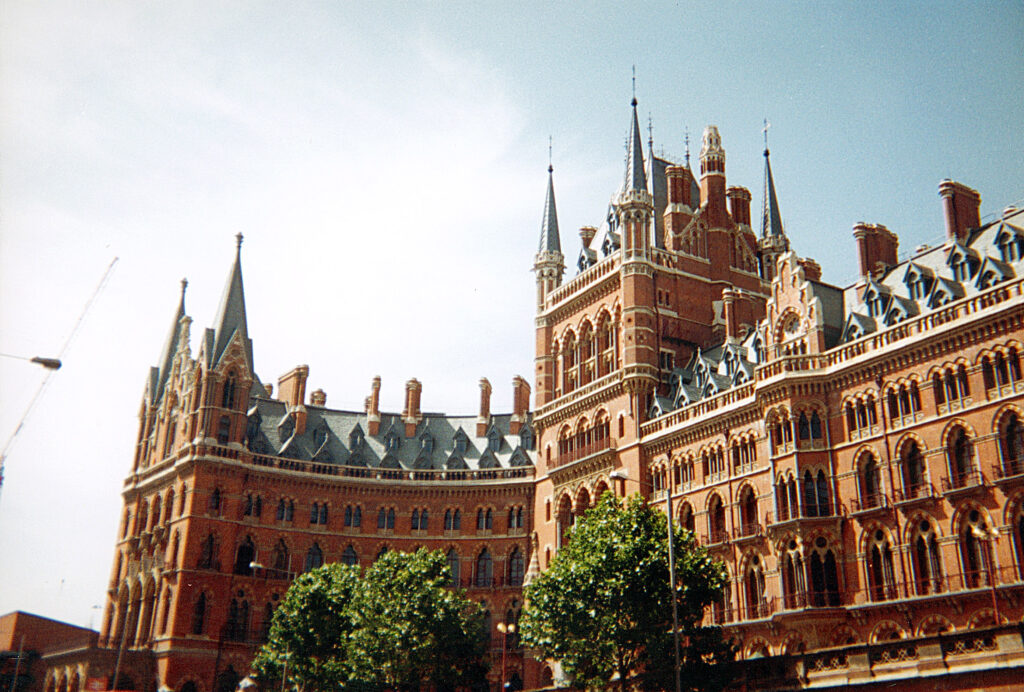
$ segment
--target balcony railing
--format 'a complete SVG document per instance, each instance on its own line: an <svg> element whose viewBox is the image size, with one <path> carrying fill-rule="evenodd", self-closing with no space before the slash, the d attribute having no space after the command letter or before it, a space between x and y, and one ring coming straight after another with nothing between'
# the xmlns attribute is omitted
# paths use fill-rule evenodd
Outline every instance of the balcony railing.
<svg viewBox="0 0 1024 692"><path fill-rule="evenodd" d="M993 478L998 481L1024 476L1024 459L1018 458L1016 459L1004 460L1002 464L995 464L991 466Z"/></svg>
<svg viewBox="0 0 1024 692"><path fill-rule="evenodd" d="M611 436L594 440L594 441L571 448L559 453L557 457L557 466L563 466L583 458L591 456L607 450L611 448Z"/></svg>
<svg viewBox="0 0 1024 692"><path fill-rule="evenodd" d="M761 524L755 520L751 522L745 522L735 529L733 533L734 539L739 540L759 537L764 534L764 530Z"/></svg>
<svg viewBox="0 0 1024 692"><path fill-rule="evenodd" d="M894 491L894 503L897 505L902 505L914 502L920 500L929 500L935 498L935 491L934 486L930 483L922 482L917 484L908 486L904 489Z"/></svg>
<svg viewBox="0 0 1024 692"><path fill-rule="evenodd" d="M886 509L890 506L888 495L878 492L863 495L859 498L852 499L852 513L855 515Z"/></svg>
<svg viewBox="0 0 1024 692"><path fill-rule="evenodd" d="M985 482L984 476L977 470L973 469L964 473L954 473L950 477L941 479L941 485L943 494L955 493L959 491L974 489L983 486Z"/></svg>

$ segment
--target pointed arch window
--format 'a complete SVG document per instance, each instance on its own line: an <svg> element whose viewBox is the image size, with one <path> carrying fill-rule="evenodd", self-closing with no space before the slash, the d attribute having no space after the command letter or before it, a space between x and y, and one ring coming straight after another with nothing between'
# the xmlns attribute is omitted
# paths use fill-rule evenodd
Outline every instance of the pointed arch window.
<svg viewBox="0 0 1024 692"><path fill-rule="evenodd" d="M201 544L200 555L197 565L198 569L211 569L215 567L215 555L216 539L213 533L209 533L207 537Z"/></svg>
<svg viewBox="0 0 1024 692"><path fill-rule="evenodd" d="M754 555L748 564L744 577L744 587L746 602L746 619L756 619L769 616L770 611L765 592L765 581L763 564L759 555Z"/></svg>
<svg viewBox="0 0 1024 692"><path fill-rule="evenodd" d="M827 541L824 537L820 537L815 540L814 547L811 552L809 564L811 576L810 604L815 607L835 607L841 604L838 586L838 576L837 565L834 552L828 545Z"/></svg>
<svg viewBox="0 0 1024 692"><path fill-rule="evenodd" d="M860 508L865 509L880 506L882 502L878 464L873 454L869 453L863 456L858 469L858 476L860 495Z"/></svg>
<svg viewBox="0 0 1024 692"><path fill-rule="evenodd" d="M896 597L896 590L892 547L884 531L877 529L869 543L867 558L867 566L869 590L869 594L872 601L879 601L890 600Z"/></svg>
<svg viewBox="0 0 1024 692"><path fill-rule="evenodd" d="M210 495L209 504L209 509L210 513L216 515L220 513L222 502L222 497L220 488L214 488Z"/></svg>
<svg viewBox="0 0 1024 692"><path fill-rule="evenodd" d="M236 599L232 599L229 605L229 612L225 636L229 641L245 641L248 634L249 613L250 607L247 600L243 600L239 603Z"/></svg>
<svg viewBox="0 0 1024 692"><path fill-rule="evenodd" d="M483 548L477 558L476 563L476 568L475 585L478 587L490 587L493 582L493 563L492 558L487 548Z"/></svg>
<svg viewBox="0 0 1024 692"><path fill-rule="evenodd" d="M513 550L509 558L509 567L508 584L515 587L522 586L525 572L525 561L522 553L517 546Z"/></svg>
<svg viewBox="0 0 1024 692"><path fill-rule="evenodd" d="M341 558L342 563L349 566L353 566L358 564L358 556L353 546L349 544L343 552Z"/></svg>
<svg viewBox="0 0 1024 692"><path fill-rule="evenodd" d="M236 552L236 558L233 572L237 575L247 576L252 574L253 570L251 565L255 560L256 553L255 546L251 538L247 536L243 542L239 546Z"/></svg>
<svg viewBox="0 0 1024 692"><path fill-rule="evenodd" d="M791 540L788 545L782 559L782 573L783 591L785 607L790 609L800 607L805 601L805 594L806 590L803 559L796 542Z"/></svg>
<svg viewBox="0 0 1024 692"><path fill-rule="evenodd" d="M217 440L219 444L226 444L230 441L231 425L231 421L229 416L225 415L220 417L218 425Z"/></svg>
<svg viewBox="0 0 1024 692"><path fill-rule="evenodd" d="M936 532L931 522L927 520L923 520L918 523L911 541L912 549L912 562L915 580L915 587L918 595L924 595L944 592L942 561Z"/></svg>
<svg viewBox="0 0 1024 692"><path fill-rule="evenodd" d="M290 571L290 564L289 551L283 539L279 539L272 554L272 561L273 569L282 572L286 573Z"/></svg>
<svg viewBox="0 0 1024 692"><path fill-rule="evenodd" d="M223 386L221 404L222 408L231 409L235 407L237 380L236 373L233 369L228 374Z"/></svg>
<svg viewBox="0 0 1024 692"><path fill-rule="evenodd" d="M960 545L965 586L967 588L974 588L991 585L994 569L992 550L992 543L994 539L994 534L990 529L986 520L979 510L971 509L964 520L960 535Z"/></svg>
<svg viewBox="0 0 1024 692"><path fill-rule="evenodd" d="M917 443L912 441L905 445L901 452L901 469L904 487L905 498L913 498L921 496L927 489L924 459Z"/></svg>
<svg viewBox="0 0 1024 692"><path fill-rule="evenodd" d="M460 580L460 558L458 552L452 547L447 553L447 562L450 573L450 584L455 587L459 586Z"/></svg>
<svg viewBox="0 0 1024 692"><path fill-rule="evenodd" d="M965 487L973 481L973 446L964 428L958 426L952 434L947 445L947 457L949 465L951 487L956 488Z"/></svg>
<svg viewBox="0 0 1024 692"><path fill-rule="evenodd" d="M717 494L712 496L708 506L709 538L709 543L718 543L723 542L726 538L725 513L724 506L720 498Z"/></svg>
<svg viewBox="0 0 1024 692"><path fill-rule="evenodd" d="M314 543L307 552L304 565L304 571L309 571L318 568L323 565L323 554L317 542Z"/></svg>
<svg viewBox="0 0 1024 692"><path fill-rule="evenodd" d="M1016 413L1010 413L1003 420L1000 426L999 440L1003 471L1006 476L1018 475L1024 472L1024 429Z"/></svg>

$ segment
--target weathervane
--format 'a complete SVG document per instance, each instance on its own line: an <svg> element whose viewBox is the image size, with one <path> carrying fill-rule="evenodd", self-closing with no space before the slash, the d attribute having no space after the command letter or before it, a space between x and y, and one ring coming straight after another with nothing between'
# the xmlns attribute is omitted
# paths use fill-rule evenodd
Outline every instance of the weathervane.
<svg viewBox="0 0 1024 692"><path fill-rule="evenodd" d="M770 127L770 124L765 117L763 121L764 124L762 129L764 137L764 144L765 152L767 155L768 149L768 131Z"/></svg>
<svg viewBox="0 0 1024 692"><path fill-rule="evenodd" d="M552 158L552 154L553 138L549 134L549 168L548 166L549 173L553 171Z"/></svg>

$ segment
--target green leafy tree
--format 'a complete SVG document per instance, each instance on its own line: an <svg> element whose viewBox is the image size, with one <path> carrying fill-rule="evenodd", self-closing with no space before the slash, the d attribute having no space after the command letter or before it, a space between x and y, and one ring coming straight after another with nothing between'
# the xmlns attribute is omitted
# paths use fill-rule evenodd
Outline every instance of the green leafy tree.
<svg viewBox="0 0 1024 692"><path fill-rule="evenodd" d="M414 688L420 685L431 685L441 688L478 682L485 677L484 655L486 651L483 612L478 603L467 600L462 592L449 588L450 574L445 555L441 552L421 549L414 553L388 552L367 569L360 589L353 601L354 628L351 651L355 673L360 679L391 687Z"/></svg>
<svg viewBox="0 0 1024 692"><path fill-rule="evenodd" d="M358 568L332 563L306 573L294 581L273 617L268 641L259 651L251 666L258 679L273 687L284 679L289 689L306 690L344 689L348 690L409 689L430 685L440 690L481 681L486 675L483 613L479 605L467 599L462 592L448 588L450 575L444 553L421 549L415 553L387 552L361 575Z"/></svg>
<svg viewBox="0 0 1024 692"><path fill-rule="evenodd" d="M631 497L624 506L612 493L607 493L576 523L568 543L561 548L549 567L526 588L526 604L521 621L523 642L539 649L545 657L559 660L578 685L603 688L617 673L622 691L634 677L646 689L674 689L671 621L672 589L669 584L666 517L648 506L640 496ZM674 544L676 571L675 595L680 627L680 663L685 690L718 690L727 683L734 649L724 640L720 628L700 626L704 610L719 596L727 580L726 569L695 542L689 531L676 530Z"/></svg>
<svg viewBox="0 0 1024 692"><path fill-rule="evenodd" d="M332 563L303 574L294 580L274 614L267 643L262 646L251 666L258 679L265 681L280 681L286 678L288 688L301 691L338 688L351 678L348 650L353 628L350 605L359 585L358 568L337 563Z"/></svg>

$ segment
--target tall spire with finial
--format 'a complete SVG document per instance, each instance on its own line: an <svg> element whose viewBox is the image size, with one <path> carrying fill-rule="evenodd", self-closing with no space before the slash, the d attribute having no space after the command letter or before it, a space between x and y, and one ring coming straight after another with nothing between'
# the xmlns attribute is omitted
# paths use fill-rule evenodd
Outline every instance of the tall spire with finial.
<svg viewBox="0 0 1024 692"><path fill-rule="evenodd" d="M154 368L156 376L155 387L152 398L153 403L159 400L167 383L182 330L182 320L185 316L185 297L188 281L184 277L181 281L181 291L178 306L170 329L162 350L158 368Z"/></svg>
<svg viewBox="0 0 1024 692"><path fill-rule="evenodd" d="M210 356L210 365L217 365L235 334L239 335L246 346L246 353L251 368L252 365L252 350L251 341L248 336L246 312L240 255L243 235L239 232L236 236L236 257L225 287L214 323L214 336Z"/></svg>
<svg viewBox="0 0 1024 692"><path fill-rule="evenodd" d="M688 126L685 130L684 138L685 148L685 167L690 169L690 139L689 137Z"/></svg>
<svg viewBox="0 0 1024 692"><path fill-rule="evenodd" d="M783 227L771 169L768 142L768 132L770 125L765 118L763 130L765 145L764 151L765 165L765 181L762 223L762 238L777 237L784 237Z"/></svg>
<svg viewBox="0 0 1024 692"><path fill-rule="evenodd" d="M640 190L647 191L647 183L640 131L637 113L637 100L635 94L635 67L634 69L634 95L631 102L632 110L631 128L628 143L628 150L623 191Z"/></svg>
<svg viewBox="0 0 1024 692"><path fill-rule="evenodd" d="M536 275L538 307L542 307L547 294L560 284L564 271L564 256L561 251L560 238L553 182L552 147L550 136L549 138L549 155L548 180L538 252L535 258L534 269Z"/></svg>

